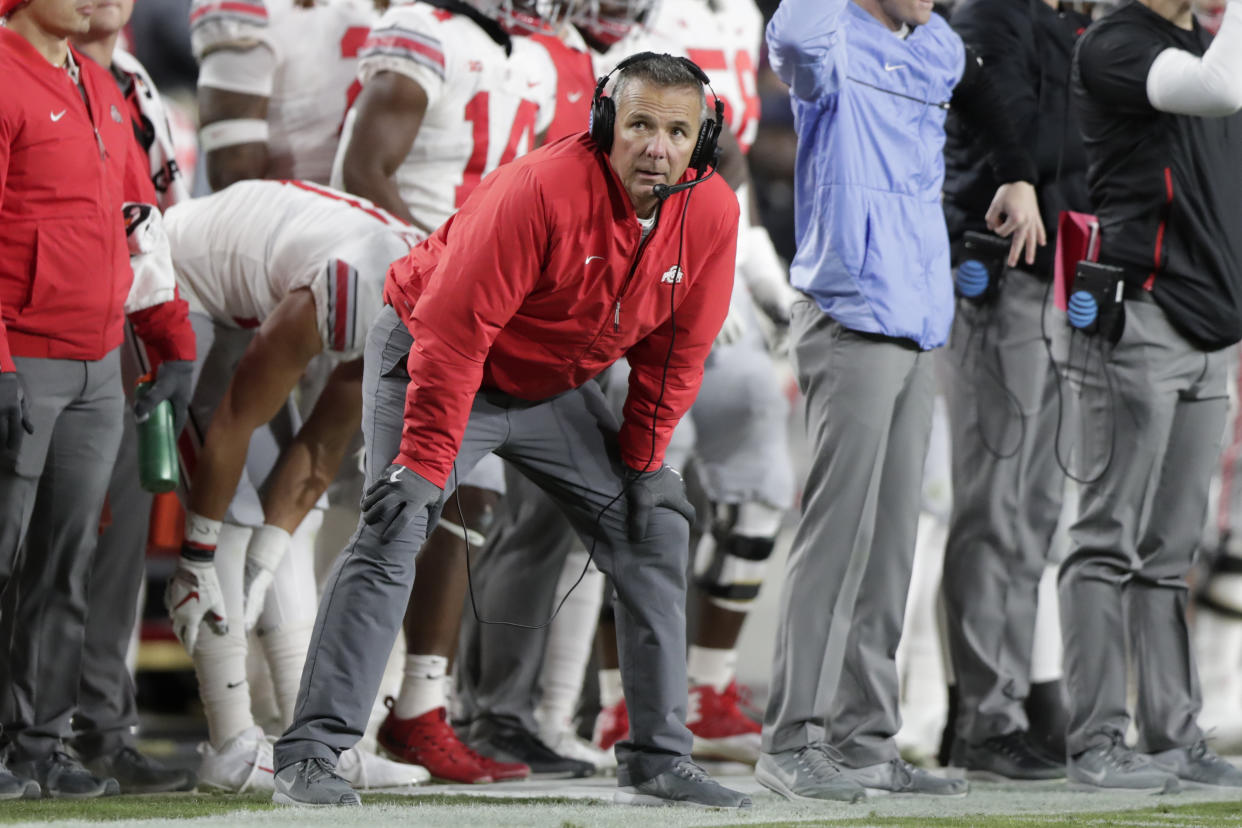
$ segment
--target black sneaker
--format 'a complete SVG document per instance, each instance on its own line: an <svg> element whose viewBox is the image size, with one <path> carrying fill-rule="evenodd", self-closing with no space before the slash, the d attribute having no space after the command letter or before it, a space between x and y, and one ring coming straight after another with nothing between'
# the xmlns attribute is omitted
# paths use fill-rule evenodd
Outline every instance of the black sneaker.
<svg viewBox="0 0 1242 828"><path fill-rule="evenodd" d="M594 775L596 769L593 764L559 755L541 741L533 734L523 728L503 725L481 720L475 724L469 745L477 752L497 761L523 763L529 766L531 771L530 778L549 779L582 778Z"/></svg>
<svg viewBox="0 0 1242 828"><path fill-rule="evenodd" d="M95 777L74 758L64 750L58 749L40 759L12 763L12 772L38 781L45 798L82 799L120 794L120 788L116 779L108 777Z"/></svg>
<svg viewBox="0 0 1242 828"><path fill-rule="evenodd" d="M127 745L114 754L97 757L85 763L89 770L97 776L116 778L122 793L130 794L141 793L154 793L191 790L198 781L193 771L169 768Z"/></svg>
<svg viewBox="0 0 1242 828"><path fill-rule="evenodd" d="M999 736L992 737L977 745L964 744L958 757L958 765L966 769L968 778L992 781L1040 781L1061 779L1066 777L1065 765L1052 761L1035 748L1026 732L1018 730Z"/></svg>
<svg viewBox="0 0 1242 828"><path fill-rule="evenodd" d="M8 770L4 765L0 753L0 801L22 799L39 799L41 795L41 790L39 785L36 781L20 777Z"/></svg>
<svg viewBox="0 0 1242 828"><path fill-rule="evenodd" d="M753 803L750 797L721 785L710 777L702 768L692 761L684 758L672 768L650 779L635 785L620 787L614 796L614 803L621 804L647 806L683 806L711 808L750 809Z"/></svg>

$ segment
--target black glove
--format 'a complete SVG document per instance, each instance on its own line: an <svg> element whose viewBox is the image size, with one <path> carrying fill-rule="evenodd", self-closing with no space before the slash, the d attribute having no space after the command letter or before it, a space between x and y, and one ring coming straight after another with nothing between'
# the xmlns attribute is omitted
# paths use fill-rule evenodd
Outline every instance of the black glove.
<svg viewBox="0 0 1242 828"><path fill-rule="evenodd" d="M406 467L393 462L385 471L381 477L367 490L361 503L363 520L368 524L380 528L382 542L387 542L397 537L419 512L439 503L443 495L442 489Z"/></svg>
<svg viewBox="0 0 1242 828"><path fill-rule="evenodd" d="M652 509L658 506L664 506L680 514L693 526L695 519L695 510L686 495L683 479L678 471L666 465L655 471L636 473L630 478L626 490L628 507L628 533L630 542L641 542L646 536Z"/></svg>
<svg viewBox="0 0 1242 828"><path fill-rule="evenodd" d="M28 434L33 434L34 429L29 417L29 408L24 386L17 373L13 372L0 373L0 446L4 446L9 451L14 453L18 451L22 439L21 430Z"/></svg>
<svg viewBox="0 0 1242 828"><path fill-rule="evenodd" d="M159 403L167 399L172 404L174 425L174 435L179 435L185 422L193 390L193 362L186 360L174 360L161 363L157 369L154 381L136 401L133 409L135 420L139 423L144 422Z"/></svg>

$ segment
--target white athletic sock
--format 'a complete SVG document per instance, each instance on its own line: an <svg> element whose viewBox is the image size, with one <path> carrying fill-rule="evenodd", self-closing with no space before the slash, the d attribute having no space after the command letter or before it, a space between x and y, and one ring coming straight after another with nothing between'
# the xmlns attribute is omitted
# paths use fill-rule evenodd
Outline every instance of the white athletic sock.
<svg viewBox="0 0 1242 828"><path fill-rule="evenodd" d="M556 589L554 606L564 603L549 628L540 676L541 698L535 714L536 720L550 730L563 730L569 728L578 701L603 599L604 575L592 564L586 570L588 555L584 549L567 555ZM582 581L569 593L581 574Z"/></svg>
<svg viewBox="0 0 1242 828"><path fill-rule="evenodd" d="M622 684L621 673L619 669L601 669L599 673L599 686L601 707L606 708L614 706L624 698L624 694Z"/></svg>
<svg viewBox="0 0 1242 828"><path fill-rule="evenodd" d="M447 697L445 685L448 659L444 656L411 654L406 656L401 690L392 710L396 717L404 719L413 718L447 704Z"/></svg>
<svg viewBox="0 0 1242 828"><path fill-rule="evenodd" d="M1059 599L1057 587L1058 565L1048 564L1042 576L1038 590L1038 602L1031 658L1030 679L1031 684L1040 684L1060 679L1062 675L1062 644L1059 611Z"/></svg>
<svg viewBox="0 0 1242 828"><path fill-rule="evenodd" d="M691 645L688 653L687 670L691 685L710 685L718 692L723 692L734 678L737 659L736 649L717 649Z"/></svg>
<svg viewBox="0 0 1242 828"><path fill-rule="evenodd" d="M314 536L322 522L321 511L314 508L290 537L289 546L276 571L255 630L266 656L274 691L284 726L291 724L302 672L312 633L317 607L317 598L314 579Z"/></svg>
<svg viewBox="0 0 1242 828"><path fill-rule="evenodd" d="M255 725L251 712L250 695L246 665L247 644L242 622L244 560L250 533L248 528L225 524L219 532L215 553L215 567L224 597L229 626L227 635L218 636L205 629L201 631L193 658L202 702L208 725L210 743L218 750L231 738L242 731Z"/></svg>

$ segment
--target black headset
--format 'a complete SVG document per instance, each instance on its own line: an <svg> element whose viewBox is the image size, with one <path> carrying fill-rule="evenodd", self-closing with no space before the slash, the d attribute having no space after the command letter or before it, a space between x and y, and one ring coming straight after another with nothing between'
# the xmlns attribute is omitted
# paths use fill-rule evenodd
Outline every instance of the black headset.
<svg viewBox="0 0 1242 828"><path fill-rule="evenodd" d="M701 178L709 166L716 166L720 152L718 141L724 119L724 104L711 87L709 79L700 67L688 58L646 51L631 56L623 60L611 71L598 79L591 104L588 132L605 155L611 151L614 135L616 107L611 97L603 95L605 88L612 75L638 63L661 57L671 57L680 62L711 92L715 102L715 119L707 118L703 120L688 166Z"/></svg>

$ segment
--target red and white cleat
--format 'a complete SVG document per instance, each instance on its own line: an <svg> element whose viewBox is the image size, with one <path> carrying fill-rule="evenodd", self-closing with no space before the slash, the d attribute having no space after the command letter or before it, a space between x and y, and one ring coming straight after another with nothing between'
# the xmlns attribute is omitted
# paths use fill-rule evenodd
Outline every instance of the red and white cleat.
<svg viewBox="0 0 1242 828"><path fill-rule="evenodd" d="M624 698L614 705L601 709L596 719L593 738L594 744L603 751L612 751L615 744L628 736L629 730L628 713Z"/></svg>
<svg viewBox="0 0 1242 828"><path fill-rule="evenodd" d="M759 758L761 746L761 725L745 714L739 706L739 695L736 682L731 682L722 693L709 685L696 685L690 689L687 727L694 736L693 754L696 758L719 759L755 764Z"/></svg>
<svg viewBox="0 0 1242 828"><path fill-rule="evenodd" d="M472 784L498 781L493 765L497 764L477 753L461 742L447 721L446 709L441 706L414 718L398 718L392 711L393 700L389 697L385 702L390 712L377 732L377 740L381 748L395 760L424 767L434 781Z"/></svg>

